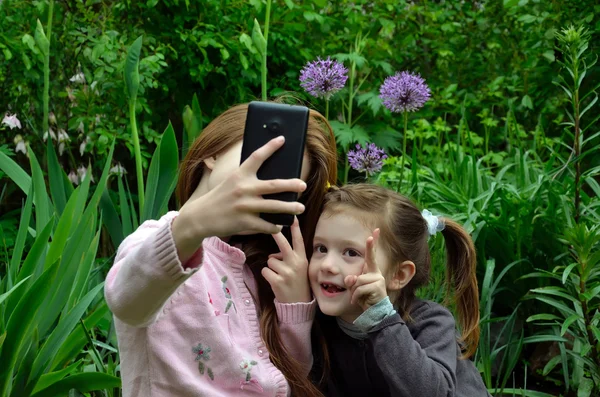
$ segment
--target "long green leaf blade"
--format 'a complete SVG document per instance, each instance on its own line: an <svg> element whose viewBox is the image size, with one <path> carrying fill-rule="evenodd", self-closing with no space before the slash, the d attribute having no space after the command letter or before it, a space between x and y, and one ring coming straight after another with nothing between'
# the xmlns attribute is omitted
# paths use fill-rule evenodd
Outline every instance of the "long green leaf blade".
<svg viewBox="0 0 600 397"><path fill-rule="evenodd" d="M66 316L61 319L56 327L45 342L38 354L33 366L26 389L27 393L32 391L43 372L47 370L51 360L67 337L75 327L92 301L103 287L105 283L101 283L91 290L85 296Z"/></svg>
<svg viewBox="0 0 600 397"><path fill-rule="evenodd" d="M0 150L0 169L26 194L28 194L31 188L31 177L13 160Z"/></svg>
<svg viewBox="0 0 600 397"><path fill-rule="evenodd" d="M80 373L63 379L40 391L32 395L32 397L55 397L55 396L68 394L71 389L75 389L80 392L85 393L98 390L116 388L121 386L121 380L114 376L102 373Z"/></svg>
<svg viewBox="0 0 600 397"><path fill-rule="evenodd" d="M7 336L2 346L0 357L0 395L7 396L18 355L25 341L33 330L38 312L53 285L53 282L59 266L55 265L48 269L34 282L29 290L23 295L9 319L6 329Z"/></svg>
<svg viewBox="0 0 600 397"><path fill-rule="evenodd" d="M148 174L145 198L144 214L141 219L142 221L159 217L161 212L167 205L168 201L171 196L176 184L177 178L177 170L179 162L177 144L174 131L170 122L152 158Z"/></svg>
<svg viewBox="0 0 600 397"><path fill-rule="evenodd" d="M52 139L48 139L47 146L48 170L49 185L53 203L59 215L63 212L67 202L66 194L64 184L64 180L62 175L63 171L59 164L53 144Z"/></svg>

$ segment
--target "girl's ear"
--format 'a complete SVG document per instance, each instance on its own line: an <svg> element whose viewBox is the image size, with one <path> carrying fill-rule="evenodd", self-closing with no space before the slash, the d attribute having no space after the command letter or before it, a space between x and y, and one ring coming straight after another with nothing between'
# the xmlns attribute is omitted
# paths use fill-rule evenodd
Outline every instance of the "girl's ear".
<svg viewBox="0 0 600 397"><path fill-rule="evenodd" d="M212 171L214 169L216 162L216 156L214 156L203 160L204 165L205 163L206 168Z"/></svg>
<svg viewBox="0 0 600 397"><path fill-rule="evenodd" d="M403 288L411 281L415 274L416 270L415 264L411 261L404 261L398 265L396 270L392 277L387 284L387 289L393 291L397 291Z"/></svg>

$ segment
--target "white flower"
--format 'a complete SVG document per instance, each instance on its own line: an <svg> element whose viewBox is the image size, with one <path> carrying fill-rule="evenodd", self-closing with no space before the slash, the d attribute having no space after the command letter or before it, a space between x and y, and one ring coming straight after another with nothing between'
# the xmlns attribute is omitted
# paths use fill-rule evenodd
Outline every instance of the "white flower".
<svg viewBox="0 0 600 397"><path fill-rule="evenodd" d="M69 87L67 87L66 90L68 97L71 102L75 101L75 95L73 93L73 89L72 89Z"/></svg>
<svg viewBox="0 0 600 397"><path fill-rule="evenodd" d="M91 143L91 140L89 136L86 136L85 140L81 143L79 149L81 157L84 153L88 143Z"/></svg>
<svg viewBox="0 0 600 397"><path fill-rule="evenodd" d="M117 176L122 176L127 173L126 169L119 163L112 168L108 171L112 174L119 175Z"/></svg>
<svg viewBox="0 0 600 397"><path fill-rule="evenodd" d="M80 121L79 126L78 124L77 131L80 133L84 133L84 125L82 121Z"/></svg>
<svg viewBox="0 0 600 397"><path fill-rule="evenodd" d="M14 149L16 153L21 152L26 155L28 155L27 150L27 142L24 141L21 135L19 135L19 134L15 136L14 141L15 145L15 149Z"/></svg>
<svg viewBox="0 0 600 397"><path fill-rule="evenodd" d="M79 185L79 177L75 171L71 171L67 177L71 182L71 183L75 185Z"/></svg>
<svg viewBox="0 0 600 397"><path fill-rule="evenodd" d="M55 114L52 112L50 112L49 115L49 121L50 123L55 125L57 124L57 120Z"/></svg>
<svg viewBox="0 0 600 397"><path fill-rule="evenodd" d="M63 156L62 155L64 151L65 147L65 143L70 141L70 138L64 129L60 129L58 133L59 151L59 155Z"/></svg>
<svg viewBox="0 0 600 397"><path fill-rule="evenodd" d="M95 120L96 124L100 124L101 120L101 115L97 114L95 117Z"/></svg>
<svg viewBox="0 0 600 397"><path fill-rule="evenodd" d="M88 172L87 168L82 165L77 169L77 171L78 175L81 183L82 183L87 176ZM92 182L94 182L94 179L90 172L91 183Z"/></svg>
<svg viewBox="0 0 600 397"><path fill-rule="evenodd" d="M242 360L240 364L240 369L245 372L250 371L251 367L251 365L249 361L247 360Z"/></svg>
<svg viewBox="0 0 600 397"><path fill-rule="evenodd" d="M9 113L6 113L1 123L9 127L10 127L11 130L15 128L22 129L21 122L20 122L15 114L10 115Z"/></svg>
<svg viewBox="0 0 600 397"><path fill-rule="evenodd" d="M82 84L86 83L85 76L82 72L80 72L75 75L71 77L69 81L75 83Z"/></svg>
<svg viewBox="0 0 600 397"><path fill-rule="evenodd" d="M53 140L57 140L57 137L55 133L52 129L53 128L49 128L49 130L44 133L43 138L44 142L46 142L48 138L49 134Z"/></svg>

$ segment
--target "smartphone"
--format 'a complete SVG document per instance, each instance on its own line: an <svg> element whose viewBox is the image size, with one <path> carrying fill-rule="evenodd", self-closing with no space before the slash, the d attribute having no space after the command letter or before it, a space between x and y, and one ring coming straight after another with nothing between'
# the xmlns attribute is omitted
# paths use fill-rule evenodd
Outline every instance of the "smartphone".
<svg viewBox="0 0 600 397"><path fill-rule="evenodd" d="M265 102L254 101L249 104L245 126L241 158L241 164L255 151L277 136L283 135L285 139L284 145L262 164L257 173L257 177L262 180L300 178L305 146L309 115L309 109L303 106L280 104ZM289 226L293 223L294 215L290 214L276 214L260 213L261 218L276 225ZM282 192L262 196L266 199L280 200L290 202L297 201L299 195L294 192Z"/></svg>

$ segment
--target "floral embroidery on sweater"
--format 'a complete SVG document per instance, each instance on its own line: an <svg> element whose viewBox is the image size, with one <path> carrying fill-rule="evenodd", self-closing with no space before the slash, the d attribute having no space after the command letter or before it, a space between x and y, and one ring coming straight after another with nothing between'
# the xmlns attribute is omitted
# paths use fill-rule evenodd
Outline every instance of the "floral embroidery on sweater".
<svg viewBox="0 0 600 397"><path fill-rule="evenodd" d="M222 289L225 295L225 298L229 300L228 301L225 308L225 313L227 313L233 305L234 310L237 314L237 309L234 302L233 302L231 294L229 289L226 284L228 279L226 275L221 278L222 284Z"/></svg>
<svg viewBox="0 0 600 397"><path fill-rule="evenodd" d="M206 365L202 361L202 360L206 361L210 361L210 356L211 348L207 346L203 346L200 342L196 347L193 347L192 351L197 355L194 361L198 361L198 368L201 375L204 375L205 371L210 379L214 381L214 374L211 368Z"/></svg>
<svg viewBox="0 0 600 397"><path fill-rule="evenodd" d="M243 390L248 389L252 389L262 393L264 390L257 380L253 379L251 374L252 368L259 364L255 360L251 360L243 359L240 364L240 368L245 375L245 379L240 381L240 388Z"/></svg>

